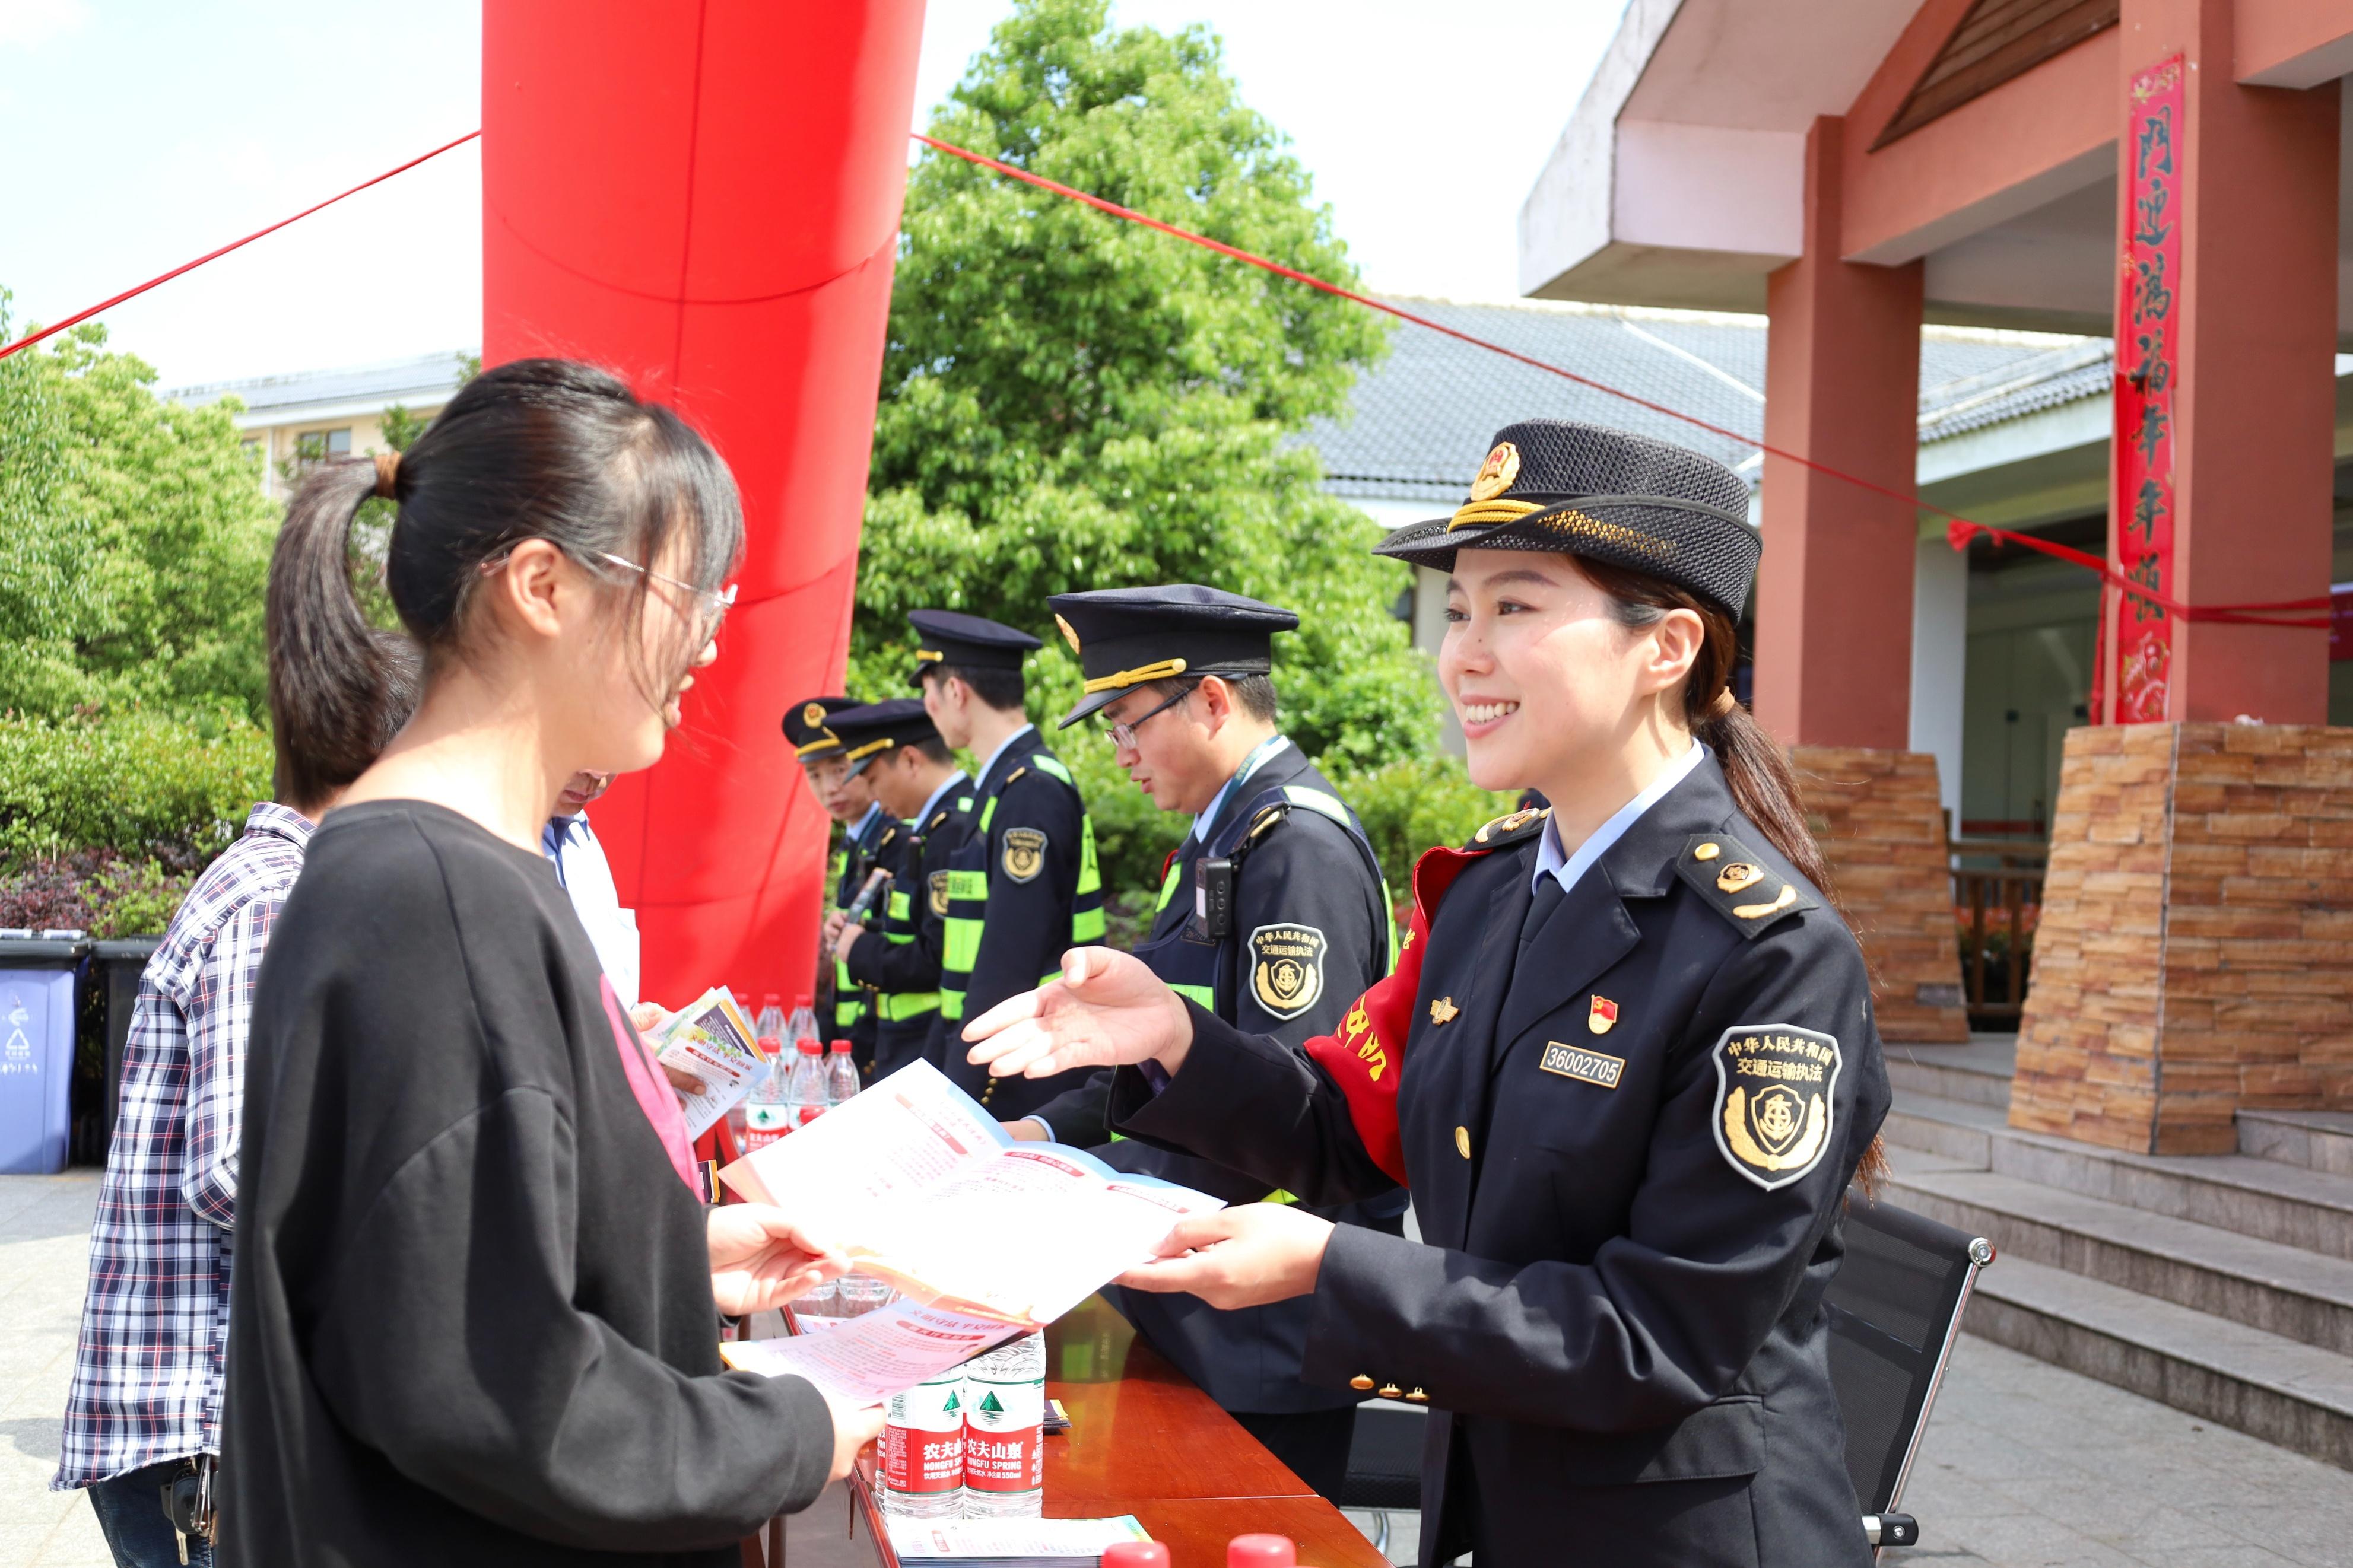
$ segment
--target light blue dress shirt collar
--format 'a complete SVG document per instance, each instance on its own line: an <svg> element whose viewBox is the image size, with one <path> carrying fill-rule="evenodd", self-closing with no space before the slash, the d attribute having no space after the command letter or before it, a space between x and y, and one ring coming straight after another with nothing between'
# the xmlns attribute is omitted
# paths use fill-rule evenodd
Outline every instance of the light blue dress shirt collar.
<svg viewBox="0 0 2353 1568"><path fill-rule="evenodd" d="M1610 848L1636 821L1697 767L1706 755L1706 748L1694 739L1687 753L1662 770L1649 786L1609 818L1572 854L1564 854L1555 817L1546 819L1530 883L1532 890L1547 873L1558 879L1565 893L1572 890L1581 876Z"/></svg>
<svg viewBox="0 0 2353 1568"><path fill-rule="evenodd" d="M869 830L882 813L883 809L878 801L871 802L868 809L849 830L849 836L852 841L862 843Z"/></svg>
<svg viewBox="0 0 2353 1568"><path fill-rule="evenodd" d="M1236 789L1266 762L1290 743L1285 736L1277 733L1261 742L1246 757L1236 772L1220 789L1206 809L1197 816L1191 837L1205 845L1219 814Z"/></svg>
<svg viewBox="0 0 2353 1568"><path fill-rule="evenodd" d="M968 783L968 776L959 768L932 793L913 821L917 832L924 831L924 825L928 823L939 803L961 784Z"/></svg>

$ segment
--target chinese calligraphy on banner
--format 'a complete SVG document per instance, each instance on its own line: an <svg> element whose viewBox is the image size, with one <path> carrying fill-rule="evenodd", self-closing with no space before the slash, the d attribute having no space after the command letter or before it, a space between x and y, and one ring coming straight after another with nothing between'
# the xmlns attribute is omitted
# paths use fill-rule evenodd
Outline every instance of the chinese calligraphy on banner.
<svg viewBox="0 0 2353 1568"><path fill-rule="evenodd" d="M2174 592L2175 427L2178 310L2181 282L2180 195L2182 184L2183 58L2179 55L2134 75L2130 86L2130 139L2126 152L2126 217L2118 310L2113 523L2119 571L2152 593L2178 598ZM2158 721L2168 717L2172 634L2171 617L2160 606L2129 594L2119 594L2116 625L2116 720L2120 722Z"/></svg>

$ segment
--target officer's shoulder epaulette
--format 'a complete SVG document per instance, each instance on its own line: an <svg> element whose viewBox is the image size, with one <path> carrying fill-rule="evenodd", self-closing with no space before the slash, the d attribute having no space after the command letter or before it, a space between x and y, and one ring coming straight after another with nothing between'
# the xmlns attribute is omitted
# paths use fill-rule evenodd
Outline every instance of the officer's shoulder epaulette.
<svg viewBox="0 0 2353 1568"><path fill-rule="evenodd" d="M894 822L885 826L874 842L874 850L879 851L894 841L901 828L901 824Z"/></svg>
<svg viewBox="0 0 2353 1568"><path fill-rule="evenodd" d="M1483 852L1506 847L1534 837L1540 832L1550 813L1549 806L1518 810L1490 821L1477 830L1464 847L1467 852Z"/></svg>
<svg viewBox="0 0 2353 1568"><path fill-rule="evenodd" d="M1817 906L1816 901L1732 836L1720 832L1693 834L1675 860L1677 873L1746 938L1752 939L1784 917Z"/></svg>
<svg viewBox="0 0 2353 1568"><path fill-rule="evenodd" d="M943 807L932 817L925 826L925 833L935 831L951 815L950 808Z"/></svg>

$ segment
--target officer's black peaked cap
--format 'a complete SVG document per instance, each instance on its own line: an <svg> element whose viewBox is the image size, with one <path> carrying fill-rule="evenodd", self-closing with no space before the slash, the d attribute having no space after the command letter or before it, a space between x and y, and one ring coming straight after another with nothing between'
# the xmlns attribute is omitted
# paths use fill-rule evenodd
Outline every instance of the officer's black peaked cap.
<svg viewBox="0 0 2353 1568"><path fill-rule="evenodd" d="M1761 554L1761 537L1748 522L1748 485L1727 467L1695 451L1644 436L1582 422L1541 419L1518 422L1499 431L1462 506L1451 516L1398 530L1375 552L1451 573L1458 548L1475 547L1566 552L1662 579L1684 588L1736 618L1745 605Z"/></svg>
<svg viewBox="0 0 2353 1568"><path fill-rule="evenodd" d="M983 617L952 611L917 609L907 617L920 637L916 666L910 677L910 685L920 687L924 670L936 665L1021 670L1025 655L1041 646L1039 639L1018 629Z"/></svg>
<svg viewBox="0 0 2353 1568"><path fill-rule="evenodd" d="M850 776L857 776L876 759L894 750L939 739L938 731L919 699L897 699L841 710L832 716L832 725L850 763Z"/></svg>
<svg viewBox="0 0 2353 1568"><path fill-rule="evenodd" d="M790 705L783 715L782 729L786 739L794 747L797 760L807 763L841 751L841 741L831 726L831 715L860 706L859 700L839 694L810 698Z"/></svg>
<svg viewBox="0 0 2353 1568"><path fill-rule="evenodd" d="M1299 617L1288 610L1213 587L1182 584L1082 592L1052 596L1049 602L1065 636L1080 657L1085 685L1084 696L1059 725L1065 729L1118 699L1127 689L1155 680L1215 674L1230 678L1271 671L1272 636L1297 628Z"/></svg>

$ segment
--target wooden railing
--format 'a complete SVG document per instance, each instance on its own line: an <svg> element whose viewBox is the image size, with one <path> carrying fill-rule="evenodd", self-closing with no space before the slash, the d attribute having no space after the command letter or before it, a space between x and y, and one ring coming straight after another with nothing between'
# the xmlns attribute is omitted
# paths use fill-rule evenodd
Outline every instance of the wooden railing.
<svg viewBox="0 0 2353 1568"><path fill-rule="evenodd" d="M2042 844L2013 839L1951 839L1954 896L1959 939L1963 990L1971 1025L1978 1027L2001 1027L2018 1023L2030 980L2032 941L2042 900L2047 849Z"/></svg>

